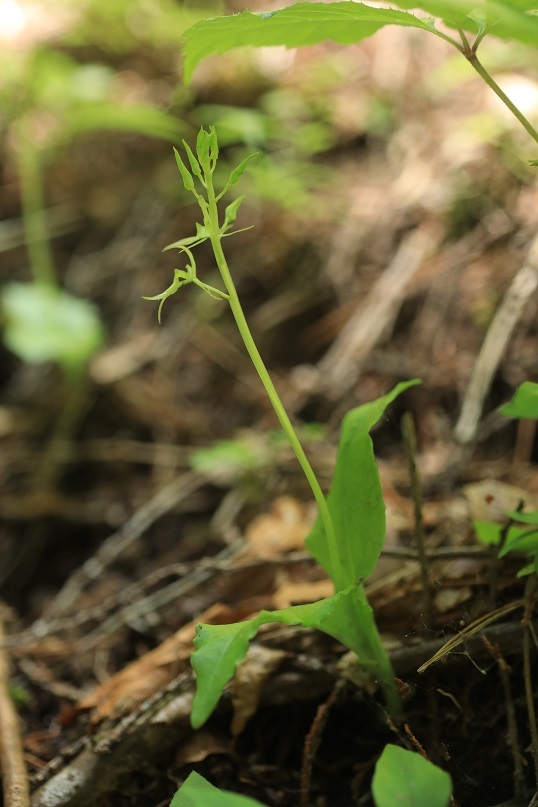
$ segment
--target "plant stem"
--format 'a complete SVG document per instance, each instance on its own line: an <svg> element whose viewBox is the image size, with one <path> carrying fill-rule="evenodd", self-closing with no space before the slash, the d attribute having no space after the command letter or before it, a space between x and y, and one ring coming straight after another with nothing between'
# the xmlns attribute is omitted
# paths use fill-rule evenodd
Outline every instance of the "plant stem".
<svg viewBox="0 0 538 807"><path fill-rule="evenodd" d="M431 607L430 574L429 561L426 554L423 513L422 508L422 494L420 480L416 463L417 449L416 433L413 418L410 412L406 412L402 419L402 431L410 474L412 498L414 503L414 513L415 519L414 538L420 564L422 583L422 600L425 620L429 621L431 617Z"/></svg>
<svg viewBox="0 0 538 807"><path fill-rule="evenodd" d="M48 236L44 207L43 179L39 156L37 150L26 135L23 124L19 128L18 161L19 176L21 187L22 213L31 269L34 282L55 287L57 283L56 273Z"/></svg>
<svg viewBox="0 0 538 807"><path fill-rule="evenodd" d="M248 326L226 259L222 250L218 211L211 173L206 170L205 175L209 203L206 222L216 261L228 295L228 301L245 346L270 400L276 415L290 443L310 486L318 507L319 514L325 531L336 590L341 590L346 585L340 561L334 528L327 503L318 481L262 359Z"/></svg>
<svg viewBox="0 0 538 807"><path fill-rule="evenodd" d="M523 114L508 97L483 66L476 55L476 52L469 55L465 54L468 61L476 71L497 95L500 99L507 107L530 135L538 144L538 132L527 119Z"/></svg>
<svg viewBox="0 0 538 807"><path fill-rule="evenodd" d="M463 54L473 68L506 106L521 124L536 143L538 143L538 132L527 119L519 109L510 99L485 68L479 60L476 54L476 50L481 39L480 34L472 47L463 32L464 31L460 30L460 36L462 40L462 47L456 46Z"/></svg>

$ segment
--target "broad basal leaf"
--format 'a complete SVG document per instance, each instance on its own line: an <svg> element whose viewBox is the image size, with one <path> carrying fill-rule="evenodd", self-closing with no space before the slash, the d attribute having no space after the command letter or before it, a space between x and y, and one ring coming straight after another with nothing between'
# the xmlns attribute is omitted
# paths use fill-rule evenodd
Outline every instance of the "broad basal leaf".
<svg viewBox="0 0 538 807"><path fill-rule="evenodd" d="M198 625L194 642L196 649L192 656L191 662L197 678L197 687L191 715L191 725L198 729L208 718L214 709L224 688L235 672L236 667L245 658L250 641L254 638L261 625L273 622L319 629L338 640L356 653L364 667L372 672L389 695L394 691L391 668L379 640L372 613L361 589L351 585L348 589L315 603L290 607L272 612L262 611L254 618L244 622L227 625ZM396 706L393 698L391 706Z"/></svg>
<svg viewBox="0 0 538 807"><path fill-rule="evenodd" d="M264 807L261 803L254 799L227 791L219 790L197 773L192 771L172 800L170 807Z"/></svg>
<svg viewBox="0 0 538 807"><path fill-rule="evenodd" d="M414 380L397 385L391 392L377 400L350 411L344 418L334 475L327 501L333 522L340 560L339 569L333 569L323 527L319 516L306 541L307 549L325 569L339 590L369 576L375 567L385 539L385 511L379 475L369 432L381 417L389 404L405 390L419 382Z"/></svg>

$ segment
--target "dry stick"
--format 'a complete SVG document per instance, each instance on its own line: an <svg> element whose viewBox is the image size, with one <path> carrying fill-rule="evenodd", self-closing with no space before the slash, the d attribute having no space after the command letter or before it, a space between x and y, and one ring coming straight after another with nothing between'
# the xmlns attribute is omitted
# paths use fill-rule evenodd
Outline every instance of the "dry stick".
<svg viewBox="0 0 538 807"><path fill-rule="evenodd" d="M481 637L484 645L497 664L503 688L505 699L508 729L507 742L511 751L514 769L514 795L518 805L523 803L526 788L522 757L519 748L519 742L517 722L510 681L510 675L511 669L502 655L498 644L492 644L485 635Z"/></svg>
<svg viewBox="0 0 538 807"><path fill-rule="evenodd" d="M404 291L434 245L430 225L422 225L404 238L391 263L372 288L357 311L353 314L331 347L324 355L317 366L324 389L331 398L340 398L355 382L359 375L362 361L385 334L391 330L405 298Z"/></svg>
<svg viewBox="0 0 538 807"><path fill-rule="evenodd" d="M308 552L295 552L277 558L263 557L241 560L242 541L240 545L229 545L214 557L187 562L169 564L150 573L138 582L134 583L96 605L76 611L63 617L52 618L46 621L46 635L56 635L77 629L91 622L99 622L99 628L82 639L78 649L86 648L88 643L92 647L132 619L139 619L209 579L210 575L220 574L229 575L264 566L288 566L314 563ZM426 558L434 560L467 558L490 559L489 553L481 547L440 547L426 551ZM28 652L28 647L37 646L34 630L31 626L28 630L10 635L0 643L11 648L18 656L20 651ZM417 550L409 547L392 547L383 549L382 556L418 560ZM169 577L176 577L180 579L158 589L152 595L146 591Z"/></svg>
<svg viewBox="0 0 538 807"><path fill-rule="evenodd" d="M404 730L411 744L420 755L426 760L431 762L431 761L423 746L413 733L408 723L404 723ZM450 807L459 807L453 795L451 795L449 805L450 803Z"/></svg>
<svg viewBox="0 0 538 807"><path fill-rule="evenodd" d="M3 784L3 801L4 807L29 807L30 803L29 784L23 756L23 750L17 713L10 695L9 682L9 660L7 648L0 647L0 760ZM4 638L5 632L2 617L0 613L0 640Z"/></svg>
<svg viewBox="0 0 538 807"><path fill-rule="evenodd" d="M532 798L530 803L529 803L528 807L537 807L538 803L538 791L537 791Z"/></svg>
<svg viewBox="0 0 538 807"><path fill-rule="evenodd" d="M338 681L332 690L326 701L318 707L310 729L306 737L304 747L301 774L300 807L309 807L310 803L310 792L312 768L326 723L331 709L345 685L343 681Z"/></svg>
<svg viewBox="0 0 538 807"><path fill-rule="evenodd" d="M469 444L476 436L485 398L491 385L493 377L501 361L511 335L524 310L525 306L538 287L538 237L531 246L526 264L517 272L492 321L475 363L465 394L459 419L454 430L454 437L460 444Z"/></svg>
<svg viewBox="0 0 538 807"><path fill-rule="evenodd" d="M421 674L430 666L437 661L444 660L448 654L465 641L501 618L516 610L525 606L525 599L520 599L513 602L506 604L483 616L475 620L444 643L440 649L434 653L430 659L422 664L416 671Z"/></svg>
<svg viewBox="0 0 538 807"><path fill-rule="evenodd" d="M411 489L414 506L415 526L414 537L419 559L422 581L423 610L426 618L430 617L431 601L429 563L425 548L424 524L423 522L421 486L416 461L417 450L416 435L413 419L410 412L406 412L402 419L402 431L409 467L411 483Z"/></svg>
<svg viewBox="0 0 538 807"><path fill-rule="evenodd" d="M159 518L170 510L202 484L205 479L196 474L186 473L158 492L126 521L122 527L103 542L96 553L71 575L55 598L45 617L33 624L34 635L41 636L48 634L48 623L53 617L68 611L87 584L97 580L111 563L115 560L133 543Z"/></svg>
<svg viewBox="0 0 538 807"><path fill-rule="evenodd" d="M536 785L538 788L538 729L536 719L536 715L531 667L530 650L530 646L532 634L531 630L532 616L535 604L538 579L535 574L531 574L526 582L524 603L525 609L522 624L524 632L523 635L523 670L525 686L525 690L530 730Z"/></svg>

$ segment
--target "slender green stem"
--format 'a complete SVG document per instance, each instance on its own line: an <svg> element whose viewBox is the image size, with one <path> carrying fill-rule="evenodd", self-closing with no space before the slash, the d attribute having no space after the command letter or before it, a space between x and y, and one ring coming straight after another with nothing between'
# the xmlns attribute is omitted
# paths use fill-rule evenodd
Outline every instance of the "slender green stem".
<svg viewBox="0 0 538 807"><path fill-rule="evenodd" d="M211 173L207 170L205 177L207 185L208 199L207 226L216 261L228 295L228 301L245 346L270 400L276 415L290 443L312 490L326 535L333 574L333 581L337 590L345 588L345 580L340 561L334 528L326 500L318 481L262 359L248 326L221 244L222 234L220 230L218 211Z"/></svg>
<svg viewBox="0 0 538 807"><path fill-rule="evenodd" d="M465 54L468 61L476 71L496 94L521 124L537 144L538 142L538 132L527 119L514 103L513 103L483 66L476 55L476 52L469 55Z"/></svg>
<svg viewBox="0 0 538 807"><path fill-rule="evenodd" d="M478 36L473 46L470 45L463 31L459 31L462 42L462 47L456 45L474 69L505 105L525 129L534 141L538 144L538 132L527 119L519 109L510 99L493 78L478 59L476 51L481 39L481 35Z"/></svg>
<svg viewBox="0 0 538 807"><path fill-rule="evenodd" d="M35 147L26 136L23 125L19 129L18 160L19 177L21 186L22 212L28 251L33 280L38 283L56 286L57 280L52 253L50 246L44 209L44 199L42 171L39 156Z"/></svg>
<svg viewBox="0 0 538 807"><path fill-rule="evenodd" d="M480 43L484 37L489 31L489 29L485 25L477 36L472 46L472 50L475 54L477 50Z"/></svg>

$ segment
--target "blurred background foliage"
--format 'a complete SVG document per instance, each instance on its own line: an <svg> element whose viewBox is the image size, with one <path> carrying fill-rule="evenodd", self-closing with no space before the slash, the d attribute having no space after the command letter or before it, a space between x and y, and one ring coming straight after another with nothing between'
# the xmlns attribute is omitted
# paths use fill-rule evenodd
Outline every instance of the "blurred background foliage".
<svg viewBox="0 0 538 807"><path fill-rule="evenodd" d="M388 28L358 46L341 48L329 42L303 50L241 49L201 63L190 86L181 81L181 35L197 19L244 9L234 0L213 3L169 0L0 0L0 233L2 321L0 436L6 447L4 511L15 521L47 512L68 518L57 500L21 506L19 496L57 488L106 503L124 495L127 509L145 493L148 475L159 486L185 462L170 446L210 445L245 426L268 430L275 425L224 306L189 288L166 309L159 329L154 306L142 300L170 284L175 257L162 247L194 231L197 213L177 174L171 147L183 138L192 142L200 125L216 125L222 149L222 177L252 151L261 151L235 192L246 195L239 225L255 227L229 243L229 261L259 344L296 419L331 423L333 435L344 408L377 396L402 378L420 376L436 408L421 412L422 439L434 443L446 434L483 336L535 229L537 193L532 144L460 57L445 44L418 31ZM298 365L316 366L368 296L408 233L424 225L431 231L433 247L397 307L397 315L364 358L348 390L315 388ZM528 48L492 40L483 44L483 61L531 118L538 112L537 55ZM500 377L498 396L506 395L535 369L534 326L525 319L516 357L509 354ZM109 439L108 453L125 459L96 469L88 460L95 439ZM210 253L201 248L198 267L208 283L216 283ZM108 529L105 503L96 530ZM277 7L257 0L251 9ZM125 438L139 447L117 448Z"/></svg>

